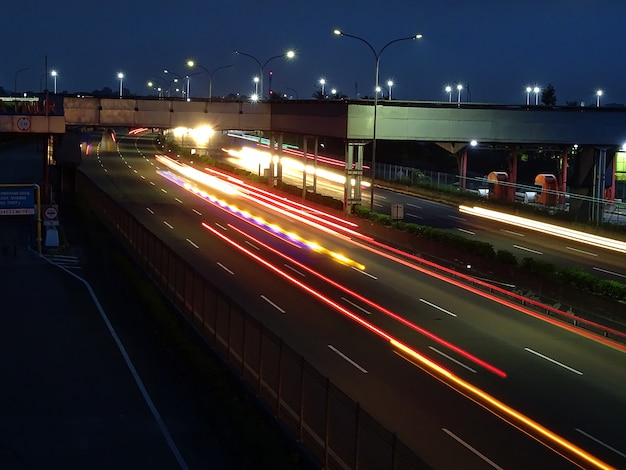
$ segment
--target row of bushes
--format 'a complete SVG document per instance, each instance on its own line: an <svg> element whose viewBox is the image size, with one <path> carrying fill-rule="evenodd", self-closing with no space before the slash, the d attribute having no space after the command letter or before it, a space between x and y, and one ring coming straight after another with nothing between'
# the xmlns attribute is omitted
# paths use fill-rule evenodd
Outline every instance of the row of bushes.
<svg viewBox="0 0 626 470"><path fill-rule="evenodd" d="M452 233L426 226L393 220L390 216L374 212L361 206L355 206L353 211L355 215L383 225L392 227L425 239L439 242L459 248L468 253L503 263L513 267L518 267L534 275L556 280L566 285L595 294L618 300L626 300L626 284L612 280L600 279L578 268L558 268L554 264L533 258L526 257L520 260L512 253L506 250L495 250L492 244L471 239Z"/></svg>

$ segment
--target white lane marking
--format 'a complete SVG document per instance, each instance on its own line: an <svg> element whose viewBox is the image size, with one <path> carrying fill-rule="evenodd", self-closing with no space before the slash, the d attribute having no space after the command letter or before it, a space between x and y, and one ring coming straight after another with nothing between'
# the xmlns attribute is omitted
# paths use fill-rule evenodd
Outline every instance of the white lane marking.
<svg viewBox="0 0 626 470"><path fill-rule="evenodd" d="M499 229L502 231L506 233L522 237L526 236L524 234L508 230L504 229Z"/></svg>
<svg viewBox="0 0 626 470"><path fill-rule="evenodd" d="M599 255L594 253L593 253L575 248L567 246L566 248L569 250L584 254L597 257Z"/></svg>
<svg viewBox="0 0 626 470"><path fill-rule="evenodd" d="M249 241L247 240L245 240L246 245L247 244L254 249L256 249L258 251L261 249Z"/></svg>
<svg viewBox="0 0 626 470"><path fill-rule="evenodd" d="M466 219L462 217L451 215L449 215L449 217L454 219L457 220L462 221L466 221Z"/></svg>
<svg viewBox="0 0 626 470"><path fill-rule="evenodd" d="M347 299L345 297L341 297L341 299L354 307L360 310L369 315L371 315L371 312Z"/></svg>
<svg viewBox="0 0 626 470"><path fill-rule="evenodd" d="M164 224L171 229L173 229L173 226L166 221L163 221Z"/></svg>
<svg viewBox="0 0 626 470"><path fill-rule="evenodd" d="M374 203L374 206L381 207L384 205L380 203Z"/></svg>
<svg viewBox="0 0 626 470"><path fill-rule="evenodd" d="M423 217L412 213L406 213L406 214L407 217L411 217L419 219L423 219Z"/></svg>
<svg viewBox="0 0 626 470"><path fill-rule="evenodd" d="M605 443L591 435L578 428L575 428L576 431L580 433L599 444L616 453L621 456L621 457L626 458L626 454L621 452L620 451Z"/></svg>
<svg viewBox="0 0 626 470"><path fill-rule="evenodd" d="M350 267L354 270L375 280L377 280L377 277L373 275L368 273L365 271L357 268L353 266L354 267Z"/></svg>
<svg viewBox="0 0 626 470"><path fill-rule="evenodd" d="M613 275L626 278L626 275L619 273L607 270L597 267L593 267L593 269L598 271Z"/></svg>
<svg viewBox="0 0 626 470"><path fill-rule="evenodd" d="M214 224L223 230L223 231L227 231L227 228L222 225L218 224L220 223L216 223Z"/></svg>
<svg viewBox="0 0 626 470"><path fill-rule="evenodd" d="M428 348L457 364L461 366L474 373L477 371L457 360L437 349L431 346Z"/></svg>
<svg viewBox="0 0 626 470"><path fill-rule="evenodd" d="M167 194L167 191L165 189L161 188L161 191L166 194Z"/></svg>
<svg viewBox="0 0 626 470"><path fill-rule="evenodd" d="M150 181L150 184L154 186L155 186L155 183L152 181Z"/></svg>
<svg viewBox="0 0 626 470"><path fill-rule="evenodd" d="M538 251L528 248L517 245L513 245L513 247L521 250L530 252L541 255L543 254L542 252Z"/></svg>
<svg viewBox="0 0 626 470"><path fill-rule="evenodd" d="M407 206L412 207L419 209L422 209L422 206L416 205L418 204L406 203Z"/></svg>
<svg viewBox="0 0 626 470"><path fill-rule="evenodd" d="M141 179L144 179L145 181L145 176L141 175L140 174Z"/></svg>
<svg viewBox="0 0 626 470"><path fill-rule="evenodd" d="M133 173L138 173L137 170L132 170L135 172Z"/></svg>
<svg viewBox="0 0 626 470"><path fill-rule="evenodd" d="M459 228L457 228L457 230L471 235L475 235L475 232L470 231L465 229Z"/></svg>
<svg viewBox="0 0 626 470"><path fill-rule="evenodd" d="M447 314L454 317L457 317L457 315L443 308L424 299L420 298L419 300L424 303Z"/></svg>
<svg viewBox="0 0 626 470"><path fill-rule="evenodd" d="M272 306L283 314L284 314L287 312L265 296L263 295L261 295L262 300L263 299Z"/></svg>
<svg viewBox="0 0 626 470"><path fill-rule="evenodd" d="M442 428L443 433L444 432L454 439L469 450L489 464L494 468L500 470L504 470L494 462L487 457L476 449L464 441L446 428Z"/></svg>
<svg viewBox="0 0 626 470"><path fill-rule="evenodd" d="M175 199L178 203L183 204L183 203L179 198L175 197Z"/></svg>
<svg viewBox="0 0 626 470"><path fill-rule="evenodd" d="M186 241L190 244L197 249L200 247L191 240L187 238Z"/></svg>
<svg viewBox="0 0 626 470"><path fill-rule="evenodd" d="M368 373L368 371L352 360L336 348L333 346L329 344L328 347L342 358L359 370L364 373Z"/></svg>
<svg viewBox="0 0 626 470"><path fill-rule="evenodd" d="M195 209L192 209L193 212L200 216L202 216L202 212L201 214L198 210Z"/></svg>
<svg viewBox="0 0 626 470"><path fill-rule="evenodd" d="M305 277L306 275L300 271L291 266L287 264L284 264L284 266L302 277Z"/></svg>
<svg viewBox="0 0 626 470"><path fill-rule="evenodd" d="M151 208L147 207L146 206L147 211L154 215L154 212Z"/></svg>
<svg viewBox="0 0 626 470"><path fill-rule="evenodd" d="M559 362L551 358L540 353L529 348L524 348L525 350L542 358L557 365L558 365L579 375L583 375L583 373L566 365Z"/></svg>
<svg viewBox="0 0 626 470"><path fill-rule="evenodd" d="M227 272L232 275L234 275L234 272L222 264L223 263L217 262L217 265L221 267L221 268Z"/></svg>

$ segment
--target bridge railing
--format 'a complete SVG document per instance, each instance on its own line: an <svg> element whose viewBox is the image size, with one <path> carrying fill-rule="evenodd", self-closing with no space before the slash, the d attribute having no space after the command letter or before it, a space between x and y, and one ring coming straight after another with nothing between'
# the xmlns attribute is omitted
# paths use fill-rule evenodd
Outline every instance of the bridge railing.
<svg viewBox="0 0 626 470"><path fill-rule="evenodd" d="M386 429L365 410L310 364L306 359L231 298L222 292L189 261L183 258L92 182L80 171L77 176L77 190L134 260L176 307L197 332L230 367L231 372L250 386L275 416L285 424L296 440L310 450L325 469L370 469L391 468L399 470L430 468L397 435Z"/></svg>

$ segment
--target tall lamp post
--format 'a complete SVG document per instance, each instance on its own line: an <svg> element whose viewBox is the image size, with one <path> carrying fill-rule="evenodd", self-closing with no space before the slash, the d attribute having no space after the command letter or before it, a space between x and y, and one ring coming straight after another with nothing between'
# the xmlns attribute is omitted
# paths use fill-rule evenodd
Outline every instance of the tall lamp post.
<svg viewBox="0 0 626 470"><path fill-rule="evenodd" d="M54 80L54 94L57 94L57 78L58 74L56 70L52 70L51 73L50 73Z"/></svg>
<svg viewBox="0 0 626 470"><path fill-rule="evenodd" d="M256 75L253 79L253 81L255 85L255 95L259 96L258 95L259 77L257 76Z"/></svg>
<svg viewBox="0 0 626 470"><path fill-rule="evenodd" d="M322 77L319 81L321 88L321 99L324 99L325 88L326 80L323 78Z"/></svg>
<svg viewBox="0 0 626 470"><path fill-rule="evenodd" d="M542 90L537 86L536 85L533 89L533 91L535 95L535 105L538 105L538 98L539 92Z"/></svg>
<svg viewBox="0 0 626 470"><path fill-rule="evenodd" d="M450 85L446 85L445 88L445 92L448 93L449 101L449 103L451 103L452 87Z"/></svg>
<svg viewBox="0 0 626 470"><path fill-rule="evenodd" d="M600 107L600 98L603 94L603 92L600 88L596 93L597 100L596 101L596 107Z"/></svg>
<svg viewBox="0 0 626 470"><path fill-rule="evenodd" d="M20 73L29 69L29 67L19 69L15 74L14 79L14 88L13 92L17 95L17 80L18 76Z"/></svg>
<svg viewBox="0 0 626 470"><path fill-rule="evenodd" d="M121 72L120 71L117 75L118 78L120 82L119 93L119 98L121 99L123 96L123 82L124 74Z"/></svg>
<svg viewBox="0 0 626 470"><path fill-rule="evenodd" d="M196 64L193 60L189 60L187 63L188 66L194 68L192 67L196 66L204 70L209 76L208 101L212 101L212 85L213 75L218 71L232 66L232 64L221 66L217 68L212 71L210 71L205 67L199 64Z"/></svg>
<svg viewBox="0 0 626 470"><path fill-rule="evenodd" d="M388 80L387 82L388 90L388 98L391 102L392 98L392 88L393 84L394 84L392 80Z"/></svg>
<svg viewBox="0 0 626 470"><path fill-rule="evenodd" d="M189 76L184 77L177 73L171 71L167 69L163 69L163 73L173 75L179 80L184 80L186 81L180 89L182 98L185 98L185 95L188 93L189 89ZM173 80L173 82L177 82L177 80Z"/></svg>
<svg viewBox="0 0 626 470"><path fill-rule="evenodd" d="M457 96L457 105L460 106L461 96L461 92L463 89L463 85L461 84L457 84L456 88L457 88L458 95Z"/></svg>
<svg viewBox="0 0 626 470"><path fill-rule="evenodd" d="M528 86L526 88L526 105L528 106L530 103L530 94L532 91L533 90L532 87Z"/></svg>
<svg viewBox="0 0 626 470"><path fill-rule="evenodd" d="M276 59L281 58L291 59L295 57L295 52L292 50L290 50L285 53L271 57L262 63L254 56L250 54L238 51L234 51L235 54L249 57L255 61L259 67L260 74L259 77L259 91L258 95L260 100L264 99L263 98L263 82L264 70L269 62Z"/></svg>
<svg viewBox="0 0 626 470"><path fill-rule="evenodd" d="M373 123L372 157L371 174L370 201L370 210L373 211L374 203L374 187L376 172L376 164L375 160L376 154L376 135L377 113L379 82L379 70L380 58L383 52L391 45L398 42L407 40L420 39L422 38L422 34L417 34L412 36L399 38L393 40L387 43L377 52L371 44L366 40L360 37L345 33L338 29L334 29L334 34L338 36L344 36L358 40L364 43L373 53L375 60L375 77Z"/></svg>

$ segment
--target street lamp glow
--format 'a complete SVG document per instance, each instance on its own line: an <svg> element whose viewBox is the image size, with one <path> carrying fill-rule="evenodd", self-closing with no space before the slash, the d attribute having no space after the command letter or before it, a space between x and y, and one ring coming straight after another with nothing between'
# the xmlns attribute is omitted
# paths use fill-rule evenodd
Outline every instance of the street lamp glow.
<svg viewBox="0 0 626 470"><path fill-rule="evenodd" d="M348 34L338 29L334 29L333 34L343 37L347 37L355 39L365 44L370 49L374 56L375 60L375 91L373 107L373 122L372 155L370 174L371 178L370 193L370 210L373 211L374 207L374 196L376 169L376 136L377 114L378 100L379 78L379 72L380 58L383 52L391 45L397 42L423 38L422 34L418 34L411 36L398 38L388 42L377 52L369 42L363 38L358 36Z"/></svg>
<svg viewBox="0 0 626 470"><path fill-rule="evenodd" d="M235 54L240 55L246 56L250 58L256 62L259 67L260 74L259 77L259 90L258 97L259 95L259 100L263 99L263 80L264 70L270 61L280 58L293 59L295 56L295 51L289 49L287 52L279 55L273 56L268 59L263 63L262 63L254 56L250 54L238 51L234 51Z"/></svg>
<svg viewBox="0 0 626 470"><path fill-rule="evenodd" d="M458 94L457 103L460 104L461 96L461 91L463 90L463 86L462 84L458 84L456 87Z"/></svg>
<svg viewBox="0 0 626 470"><path fill-rule="evenodd" d="M445 88L445 92L448 93L449 101L450 102L451 102L451 98L452 88L450 85L446 85Z"/></svg>
<svg viewBox="0 0 626 470"><path fill-rule="evenodd" d="M120 71L117 75L118 78L120 82L119 94L119 98L121 99L123 95L123 84L124 74L121 72Z"/></svg>
<svg viewBox="0 0 626 470"><path fill-rule="evenodd" d="M324 98L325 87L326 81L324 78L321 78L319 81L319 82L321 86L321 98Z"/></svg>
<svg viewBox="0 0 626 470"><path fill-rule="evenodd" d="M208 100L211 101L212 97L212 85L213 75L218 71L232 66L232 64L227 65L218 67L214 70L210 71L205 67L199 64L196 64L194 60L187 60L187 66L191 68L198 67L204 70L209 76ZM189 81L189 76L187 76L187 80ZM200 73L202 72L197 72Z"/></svg>
<svg viewBox="0 0 626 470"><path fill-rule="evenodd" d="M53 76L54 82L54 94L58 93L57 92L57 76L58 74L56 70L52 70L51 73L52 78Z"/></svg>
<svg viewBox="0 0 626 470"><path fill-rule="evenodd" d="M391 100L392 98L392 88L393 84L394 84L392 80L388 80L387 82L388 90L388 99Z"/></svg>
<svg viewBox="0 0 626 470"><path fill-rule="evenodd" d="M600 105L600 98L603 94L603 92L600 88L596 93L597 100L596 101L596 106L599 107ZM56 94L56 91L55 92Z"/></svg>
<svg viewBox="0 0 626 470"><path fill-rule="evenodd" d="M528 86L526 88L526 105L528 106L530 103L530 94L533 90L532 87Z"/></svg>
<svg viewBox="0 0 626 470"><path fill-rule="evenodd" d="M535 95L535 105L538 105L538 98L539 92L542 90L537 86L536 85L533 89L533 91Z"/></svg>

